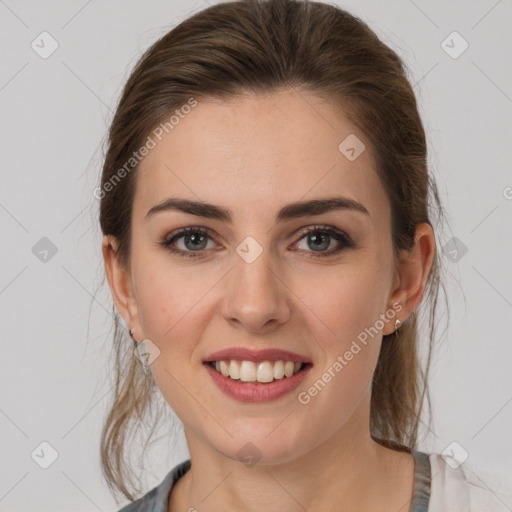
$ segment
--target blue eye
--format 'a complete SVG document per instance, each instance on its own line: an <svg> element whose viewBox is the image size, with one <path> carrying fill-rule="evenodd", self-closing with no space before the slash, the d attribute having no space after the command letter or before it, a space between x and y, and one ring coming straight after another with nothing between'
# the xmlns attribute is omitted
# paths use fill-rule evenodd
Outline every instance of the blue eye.
<svg viewBox="0 0 512 512"><path fill-rule="evenodd" d="M353 248L355 245L351 238L344 232L331 227L321 226L312 226L302 233L299 239L294 245L298 245L303 239L306 239L307 248L300 248L297 250L312 253L307 257L327 257L340 252L346 248ZM208 247L208 242L213 242L213 238L209 231L203 228L195 227L188 227L177 230L159 243L172 253L180 257L191 258L202 258L206 256L205 252L215 247ZM337 243L334 247L330 247L333 240ZM182 247L178 247L181 243Z"/></svg>
<svg viewBox="0 0 512 512"><path fill-rule="evenodd" d="M203 250L207 248L208 236L204 234L196 233L189 234L183 235L178 239L183 239L183 243L186 249L190 249L193 251L199 250Z"/></svg>
<svg viewBox="0 0 512 512"><path fill-rule="evenodd" d="M313 226L303 233L297 244L299 244L301 240L306 239L307 248L311 249L311 251L305 250L312 253L309 257L326 257L340 252L346 248L353 248L355 245L351 238L347 234L332 227L317 226ZM334 239L337 243L334 248L331 247L331 243ZM304 250L303 248L299 248L299 250Z"/></svg>
<svg viewBox="0 0 512 512"><path fill-rule="evenodd" d="M171 252L183 257L198 257L202 256L194 253L200 253L207 249L207 241L211 238L208 232L203 229L190 227L181 229L176 232L169 238L162 241L161 244ZM171 246L176 245L177 241L181 240L182 238L183 240L184 249L180 248L177 249Z"/></svg>
<svg viewBox="0 0 512 512"><path fill-rule="evenodd" d="M304 237L309 248L316 252L320 251L328 250L334 237L326 233L318 231L314 231Z"/></svg>

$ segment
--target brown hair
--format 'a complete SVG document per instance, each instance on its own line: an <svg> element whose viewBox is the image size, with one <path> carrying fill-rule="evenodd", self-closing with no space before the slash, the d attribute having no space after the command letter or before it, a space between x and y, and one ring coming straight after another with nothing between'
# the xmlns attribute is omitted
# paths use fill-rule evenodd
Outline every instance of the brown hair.
<svg viewBox="0 0 512 512"><path fill-rule="evenodd" d="M385 45L363 21L336 6L313 1L277 0L244 0L216 4L188 18L153 44L138 61L125 86L110 128L101 181L100 223L103 234L112 235L117 241L117 256L121 264L130 266L131 211L136 181L136 164L119 179L119 171L141 146L155 127L166 121L172 113L190 100L212 97L228 99L245 92L261 93L286 88L296 88L335 101L352 121L359 126L373 146L379 175L390 201L392 214L392 237L395 254L413 247L416 224L426 222L432 225L430 214L436 213L441 220L442 211L435 182L428 172L426 138L413 90L407 78L405 66L395 52ZM426 363L421 368L418 355L418 307L400 328L399 334L385 335L373 380L370 424L372 437L381 444L398 449L415 448L423 402L428 397L427 378L435 332L435 316L438 293L442 286L437 250L421 304L421 311L428 307L429 339ZM110 488L121 491L130 501L134 499L127 485L129 466L124 458L128 436L143 421L154 400L155 383L151 376L146 376L133 353L133 347L114 308L115 391L110 410L102 431L101 446L102 469Z"/></svg>

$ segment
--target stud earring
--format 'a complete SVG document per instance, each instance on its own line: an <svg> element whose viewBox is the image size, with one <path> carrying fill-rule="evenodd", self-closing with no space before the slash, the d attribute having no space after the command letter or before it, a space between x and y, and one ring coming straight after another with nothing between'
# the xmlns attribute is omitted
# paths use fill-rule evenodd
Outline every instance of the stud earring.
<svg viewBox="0 0 512 512"><path fill-rule="evenodd" d="M130 337L131 337L135 344L136 345L139 343L134 339L133 335L135 331L135 329L134 328L130 328L129 333Z"/></svg>
<svg viewBox="0 0 512 512"><path fill-rule="evenodd" d="M395 333L398 334L400 325L401 325L401 321L397 318L395 322Z"/></svg>
<svg viewBox="0 0 512 512"><path fill-rule="evenodd" d="M129 334L133 341L136 348L135 350L138 352L138 357L142 364L143 370L146 375L149 375L150 370L146 362L148 358L149 354L147 351L147 347L145 342L150 340L143 340L142 342L138 342L133 336L135 329L130 327Z"/></svg>

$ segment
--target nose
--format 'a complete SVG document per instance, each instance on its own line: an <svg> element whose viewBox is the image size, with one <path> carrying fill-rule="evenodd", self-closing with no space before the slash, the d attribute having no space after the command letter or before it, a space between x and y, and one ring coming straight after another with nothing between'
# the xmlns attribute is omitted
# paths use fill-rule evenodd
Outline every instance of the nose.
<svg viewBox="0 0 512 512"><path fill-rule="evenodd" d="M224 317L229 323L241 325L250 332L263 334L271 331L289 319L291 310L289 300L289 291L283 279L272 265L266 250L252 263L248 263L236 255L235 267L227 276L228 281L226 287L221 310Z"/></svg>

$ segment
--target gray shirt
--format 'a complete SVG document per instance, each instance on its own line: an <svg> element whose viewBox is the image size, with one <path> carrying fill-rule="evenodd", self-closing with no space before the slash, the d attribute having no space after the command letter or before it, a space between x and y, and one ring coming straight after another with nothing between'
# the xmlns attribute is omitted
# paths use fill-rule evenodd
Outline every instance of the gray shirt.
<svg viewBox="0 0 512 512"><path fill-rule="evenodd" d="M169 472L161 483L140 498L122 508L117 512L167 512L168 508L170 494L174 485L191 467L190 459L181 463ZM428 512L428 508L430 495L431 469L428 455L422 452L412 450L411 452L415 460L415 469L413 498L409 512Z"/></svg>

